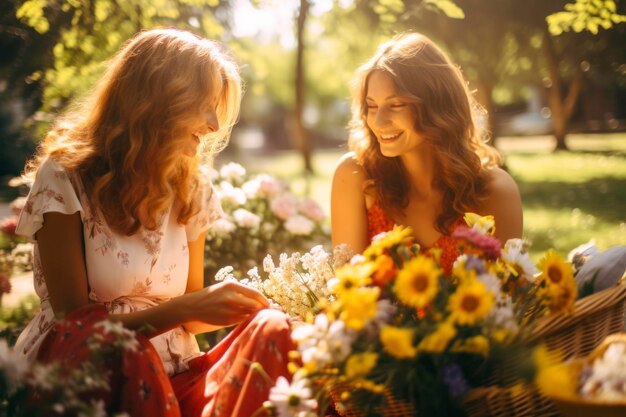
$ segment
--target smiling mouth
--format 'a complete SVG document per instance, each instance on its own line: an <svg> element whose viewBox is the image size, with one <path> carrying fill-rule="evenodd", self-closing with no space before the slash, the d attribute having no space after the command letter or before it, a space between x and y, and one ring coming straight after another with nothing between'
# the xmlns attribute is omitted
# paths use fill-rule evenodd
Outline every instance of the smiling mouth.
<svg viewBox="0 0 626 417"><path fill-rule="evenodd" d="M379 136L381 142L391 142L397 139L402 133L403 132L398 132L400 133L390 134L383 134Z"/></svg>

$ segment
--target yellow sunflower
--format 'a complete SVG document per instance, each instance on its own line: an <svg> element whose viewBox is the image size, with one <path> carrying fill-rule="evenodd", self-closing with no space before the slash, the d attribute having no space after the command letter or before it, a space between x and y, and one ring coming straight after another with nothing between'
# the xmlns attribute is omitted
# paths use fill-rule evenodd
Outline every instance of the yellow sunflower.
<svg viewBox="0 0 626 417"><path fill-rule="evenodd" d="M365 377L375 366L377 362L378 358L378 354L374 352L363 352L365 353L354 354L349 357L346 363L345 369L345 373L348 378L354 378Z"/></svg>
<svg viewBox="0 0 626 417"><path fill-rule="evenodd" d="M430 304L438 292L438 279L441 273L434 260L425 256L419 256L407 262L399 273L394 286L394 291L399 300L406 305L418 308L423 308Z"/></svg>
<svg viewBox="0 0 626 417"><path fill-rule="evenodd" d="M457 331L453 323L449 321L445 321L439 325L437 329L433 332L424 337L418 346L419 350L436 353L439 353L445 350L448 346L451 340L457 335Z"/></svg>
<svg viewBox="0 0 626 417"><path fill-rule="evenodd" d="M418 350L413 344L414 330L407 328L400 328L392 326L383 326L380 332L380 337L384 350L394 357L400 359L411 359L417 354Z"/></svg>
<svg viewBox="0 0 626 417"><path fill-rule="evenodd" d="M541 273L540 278L549 285L562 285L564 282L573 280L573 269L570 263L565 261L562 256L552 249L550 249L545 253L543 258L539 262L538 267Z"/></svg>
<svg viewBox="0 0 626 417"><path fill-rule="evenodd" d="M577 289L576 282L572 279L563 281L558 285L548 285L539 292L539 296L543 299L551 314L566 313L571 313L573 310L577 295Z"/></svg>
<svg viewBox="0 0 626 417"><path fill-rule="evenodd" d="M380 292L379 287L366 287L364 288L357 288L341 295L340 301L342 310L340 316L341 319L345 321L346 327L356 330L362 329L367 321L375 316L377 311L377 302Z"/></svg>
<svg viewBox="0 0 626 417"><path fill-rule="evenodd" d="M341 294L349 291L353 289L363 287L369 285L371 282L370 276L375 270L376 265L371 262L363 262L355 265L349 264L345 264L336 270L335 274L338 281L337 285L333 287L334 292Z"/></svg>
<svg viewBox="0 0 626 417"><path fill-rule="evenodd" d="M495 304L495 298L492 292L488 291L485 285L479 281L469 282L458 287L455 293L450 296L448 307L454 320L460 325L472 325L487 316Z"/></svg>
<svg viewBox="0 0 626 417"><path fill-rule="evenodd" d="M412 241L412 231L410 228L402 226L395 225L391 231L377 235L368 248L364 251L363 255L367 258L371 258L379 256L388 250L397 245L409 243Z"/></svg>

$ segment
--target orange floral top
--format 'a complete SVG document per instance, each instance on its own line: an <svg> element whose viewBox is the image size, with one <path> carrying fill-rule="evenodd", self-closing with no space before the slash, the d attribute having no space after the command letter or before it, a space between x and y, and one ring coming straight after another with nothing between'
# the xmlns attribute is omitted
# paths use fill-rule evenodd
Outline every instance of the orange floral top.
<svg viewBox="0 0 626 417"><path fill-rule="evenodd" d="M440 260L442 268L446 274L451 273L454 262L460 254L459 248L460 242L456 239L450 236L457 227L465 225L464 218L460 217L449 227L447 235L441 235L430 248L422 248L423 251L434 248L441 250ZM389 231L393 228L394 222L387 217L379 203L375 202L367 211L368 223L368 241L371 242L375 236L381 233Z"/></svg>

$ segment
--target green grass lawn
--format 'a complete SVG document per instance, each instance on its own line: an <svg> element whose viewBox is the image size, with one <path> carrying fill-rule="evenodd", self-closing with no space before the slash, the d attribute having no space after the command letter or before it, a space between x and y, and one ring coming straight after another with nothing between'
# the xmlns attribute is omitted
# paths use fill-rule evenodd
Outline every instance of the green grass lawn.
<svg viewBox="0 0 626 417"><path fill-rule="evenodd" d="M564 254L579 245L593 239L601 251L613 245L626 245L626 133L599 135L571 135L568 142L572 151L552 153L553 141L550 136L500 138L498 146L504 156L508 169L519 185L524 207L524 236L532 242L532 257L536 261L544 250L554 248ZM319 150L314 157L315 175L307 180L302 174L302 161L296 152L286 152L269 155L240 155L222 158L240 162L251 171L269 173L284 179L290 183L295 192L309 195L320 203L329 212L330 187L335 164L344 150Z"/></svg>

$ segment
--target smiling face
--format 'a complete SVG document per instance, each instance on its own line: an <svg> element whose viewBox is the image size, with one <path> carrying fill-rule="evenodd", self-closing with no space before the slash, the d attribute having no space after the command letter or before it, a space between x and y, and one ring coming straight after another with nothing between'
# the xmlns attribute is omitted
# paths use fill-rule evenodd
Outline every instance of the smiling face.
<svg viewBox="0 0 626 417"><path fill-rule="evenodd" d="M185 127L182 139L183 139L183 153L188 156L192 157L196 155L200 144L208 134L219 131L220 125L217 110L218 104L221 99L222 89L215 89L215 90L192 118L188 122Z"/></svg>
<svg viewBox="0 0 626 417"><path fill-rule="evenodd" d="M399 93L391 76L386 72L379 70L374 70L368 78L366 96L367 115L366 122L379 144L381 152L385 157L396 157L415 150L424 142L424 138L415 130L416 112L414 100Z"/></svg>

